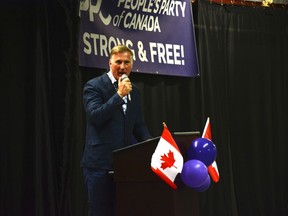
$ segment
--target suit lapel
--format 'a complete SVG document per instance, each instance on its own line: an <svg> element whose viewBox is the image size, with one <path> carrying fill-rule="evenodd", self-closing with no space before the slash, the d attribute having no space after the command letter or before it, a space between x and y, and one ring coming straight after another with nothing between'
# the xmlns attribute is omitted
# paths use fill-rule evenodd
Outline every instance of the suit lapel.
<svg viewBox="0 0 288 216"><path fill-rule="evenodd" d="M115 91L115 88L111 82L111 81L108 76L106 72L105 74L102 75L102 79L104 90L106 93L108 97L108 99L112 97L115 93L116 89Z"/></svg>

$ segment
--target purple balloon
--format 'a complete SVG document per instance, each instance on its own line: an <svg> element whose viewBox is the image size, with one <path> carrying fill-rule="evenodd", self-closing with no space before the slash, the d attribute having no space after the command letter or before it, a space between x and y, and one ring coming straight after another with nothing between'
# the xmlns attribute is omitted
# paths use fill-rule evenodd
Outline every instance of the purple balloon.
<svg viewBox="0 0 288 216"><path fill-rule="evenodd" d="M204 183L199 186L195 188L192 188L196 191L199 192L203 192L207 190L210 186L211 182L211 179L209 175L208 175L206 179L204 182L202 182Z"/></svg>
<svg viewBox="0 0 288 216"><path fill-rule="evenodd" d="M186 162L185 162L180 176L183 182L183 183L192 188L196 188L200 186L204 183L207 178L207 175L209 178L208 171L208 170L204 163L198 160L190 160Z"/></svg>
<svg viewBox="0 0 288 216"><path fill-rule="evenodd" d="M188 149L187 158L189 160L196 159L194 160L199 160L204 163L207 167L212 164L215 160L216 159L217 151L216 147L211 140L204 138L198 138L194 140L193 140L191 144Z"/></svg>

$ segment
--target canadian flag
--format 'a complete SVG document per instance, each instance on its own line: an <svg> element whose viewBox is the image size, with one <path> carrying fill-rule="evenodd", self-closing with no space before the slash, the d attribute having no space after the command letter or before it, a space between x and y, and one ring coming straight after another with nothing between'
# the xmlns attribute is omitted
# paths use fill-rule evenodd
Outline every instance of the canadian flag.
<svg viewBox="0 0 288 216"><path fill-rule="evenodd" d="M162 134L154 153L153 154L151 160L151 169L170 186L174 189L178 188L174 182L174 181L178 173L181 173L183 166L183 158L181 153L176 143L167 127L165 123L163 123L164 127Z"/></svg>
<svg viewBox="0 0 288 216"><path fill-rule="evenodd" d="M218 182L220 177L216 161L215 161L209 166L208 167L208 172L214 182ZM210 118L208 117L206 122L202 136L202 138L204 138L208 139L212 141L212 133L210 121Z"/></svg>

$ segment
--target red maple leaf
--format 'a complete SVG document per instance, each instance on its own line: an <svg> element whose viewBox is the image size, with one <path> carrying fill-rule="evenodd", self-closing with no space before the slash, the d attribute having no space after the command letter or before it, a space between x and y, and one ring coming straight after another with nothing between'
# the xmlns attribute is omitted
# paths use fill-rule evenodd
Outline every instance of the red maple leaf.
<svg viewBox="0 0 288 216"><path fill-rule="evenodd" d="M174 166L175 161L174 157L174 153L170 150L169 150L168 154L165 154L161 156L161 160L163 161L161 164L161 168L164 169L168 168L169 166L169 168L173 166Z"/></svg>

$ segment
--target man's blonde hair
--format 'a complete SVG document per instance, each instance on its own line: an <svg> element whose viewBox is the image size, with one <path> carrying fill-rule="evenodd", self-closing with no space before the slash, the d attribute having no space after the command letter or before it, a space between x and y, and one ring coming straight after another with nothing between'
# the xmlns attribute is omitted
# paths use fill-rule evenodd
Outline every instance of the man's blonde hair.
<svg viewBox="0 0 288 216"><path fill-rule="evenodd" d="M113 47L110 53L110 60L114 54L119 53L127 52L130 53L131 57L131 64L133 64L133 53L127 46L123 45L118 45L114 47Z"/></svg>

